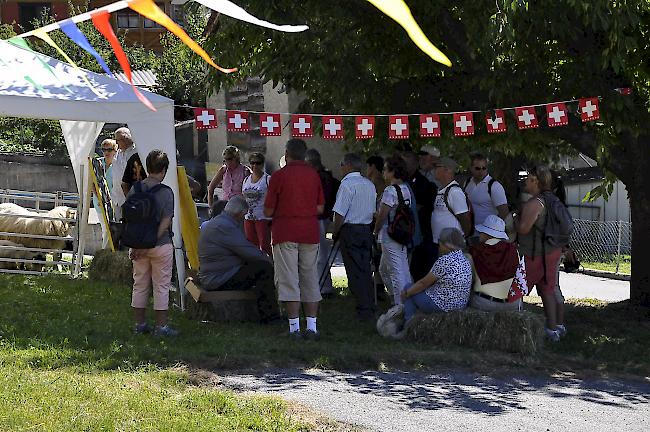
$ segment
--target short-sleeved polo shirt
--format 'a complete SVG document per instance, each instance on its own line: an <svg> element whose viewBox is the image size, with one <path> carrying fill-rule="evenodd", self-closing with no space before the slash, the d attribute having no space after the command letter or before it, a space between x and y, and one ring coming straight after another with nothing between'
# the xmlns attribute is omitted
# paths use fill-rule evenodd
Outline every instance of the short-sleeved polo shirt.
<svg viewBox="0 0 650 432"><path fill-rule="evenodd" d="M434 201L434 209L431 216L432 236L434 243L438 243L440 232L445 228L455 228L462 232L464 232L456 216L465 213L469 212L464 192L460 186L456 181L452 181L449 185L439 190ZM445 203L444 196L448 188L449 189L448 200L449 206L453 212L452 214Z"/></svg>
<svg viewBox="0 0 650 432"><path fill-rule="evenodd" d="M493 182L490 195L488 188L489 183L492 178L489 174L477 184L473 179L470 180L465 189L473 208L475 224L482 224L488 215L498 215L497 208L498 206L507 204L507 200L504 188L498 181Z"/></svg>
<svg viewBox="0 0 650 432"><path fill-rule="evenodd" d="M269 181L268 189L264 204L264 208L274 208L272 223L272 241L273 245L285 242L291 242L307 244L318 244L320 239L317 206L325 204L324 196L320 178L317 172L303 161L289 161L285 167L273 173Z"/></svg>

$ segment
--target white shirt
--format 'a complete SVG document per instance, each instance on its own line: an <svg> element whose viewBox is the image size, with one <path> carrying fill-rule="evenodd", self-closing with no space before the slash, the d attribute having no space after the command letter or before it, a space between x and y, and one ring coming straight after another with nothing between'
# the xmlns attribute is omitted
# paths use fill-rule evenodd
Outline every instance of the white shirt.
<svg viewBox="0 0 650 432"><path fill-rule="evenodd" d="M463 233L463 230L455 215L459 215L469 211L467 204L465 195L462 189L456 181L452 181L449 185L439 190L436 196L434 204L434 209L431 218L432 232L433 242L438 244L440 232L445 228L455 228L459 230ZM448 196L448 201L449 205L453 211L453 215L448 209L444 199L445 191L451 187Z"/></svg>
<svg viewBox="0 0 650 432"><path fill-rule="evenodd" d="M242 194L246 200L249 206L249 210L245 216L245 220L268 220L272 219L264 216L264 203L270 179L270 175L264 173L257 182L253 183L252 179L252 175L250 175L244 180L242 188Z"/></svg>
<svg viewBox="0 0 650 432"><path fill-rule="evenodd" d="M391 238L387 234L388 227L388 220L392 221L395 216L396 210L398 203L398 198L395 186L398 185L387 185L384 191L381 199L380 204L385 204L391 208L389 215L386 219L379 233L378 240L380 243ZM410 205L411 196L410 189L407 183L401 183L400 187L404 201Z"/></svg>
<svg viewBox="0 0 650 432"><path fill-rule="evenodd" d="M498 215L497 206L507 204L507 200L504 188L499 182L494 181L491 190L491 197L488 191L488 185L492 177L489 174L477 184L472 177L465 190L473 208L475 225L482 224L488 215Z"/></svg>
<svg viewBox="0 0 650 432"><path fill-rule="evenodd" d="M337 193L333 211L344 218L344 223L355 224L371 224L376 206L376 190L373 183L358 172L350 172L342 180Z"/></svg>
<svg viewBox="0 0 650 432"><path fill-rule="evenodd" d="M118 150L113 160L112 167L113 188L111 191L111 199L114 206L120 206L124 203L126 199L121 186L124 173L128 160L137 152L135 144L125 150Z"/></svg>

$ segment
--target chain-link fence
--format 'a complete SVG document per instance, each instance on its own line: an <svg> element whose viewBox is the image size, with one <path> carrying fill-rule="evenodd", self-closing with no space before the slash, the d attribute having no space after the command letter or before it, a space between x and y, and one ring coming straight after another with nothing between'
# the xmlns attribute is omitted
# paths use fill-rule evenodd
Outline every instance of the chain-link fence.
<svg viewBox="0 0 650 432"><path fill-rule="evenodd" d="M597 266L617 273L622 272L622 268L626 263L629 267L631 252L632 226L630 222L618 221L610 221L604 222L588 220L574 219L575 227L571 242L572 248L583 263L603 263L603 266Z"/></svg>

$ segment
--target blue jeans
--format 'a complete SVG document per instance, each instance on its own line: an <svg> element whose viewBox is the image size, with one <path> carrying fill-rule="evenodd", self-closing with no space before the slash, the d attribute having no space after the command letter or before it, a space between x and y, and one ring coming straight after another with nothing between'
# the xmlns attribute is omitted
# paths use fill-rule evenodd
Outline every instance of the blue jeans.
<svg viewBox="0 0 650 432"><path fill-rule="evenodd" d="M404 317L406 323L415 315L417 309L427 314L436 313L440 312L444 313L445 311L439 308L425 291L423 291L413 296L408 298L404 302ZM404 289L408 289L412 284L408 284Z"/></svg>

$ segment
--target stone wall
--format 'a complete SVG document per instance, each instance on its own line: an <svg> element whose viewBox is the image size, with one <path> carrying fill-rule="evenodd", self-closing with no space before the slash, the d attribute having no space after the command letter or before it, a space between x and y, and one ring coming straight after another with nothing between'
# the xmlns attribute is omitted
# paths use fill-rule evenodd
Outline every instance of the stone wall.
<svg viewBox="0 0 650 432"><path fill-rule="evenodd" d="M48 158L40 156L4 155L0 155L0 189L13 189L38 192L55 192L59 191L70 192L76 192L76 186L74 174L72 167L61 164L50 164Z"/></svg>

